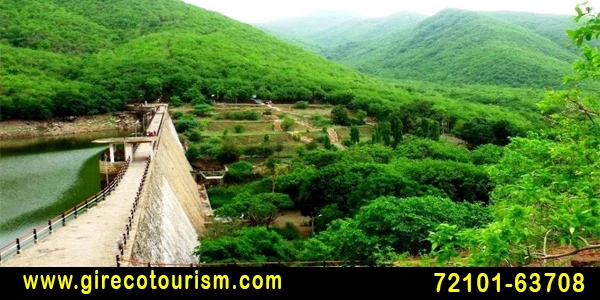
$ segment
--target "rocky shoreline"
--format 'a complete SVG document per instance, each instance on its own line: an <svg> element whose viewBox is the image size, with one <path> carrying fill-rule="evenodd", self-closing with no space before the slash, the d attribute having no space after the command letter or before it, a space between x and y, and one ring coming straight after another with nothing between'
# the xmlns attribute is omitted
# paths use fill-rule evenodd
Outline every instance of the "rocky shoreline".
<svg viewBox="0 0 600 300"><path fill-rule="evenodd" d="M0 140L27 138L50 136L57 136L81 133L116 130L123 130L134 129L136 120L135 115L125 112L119 112L100 115L88 116L69 117L60 119L52 119L40 121L28 120L9 120L0 122Z"/></svg>

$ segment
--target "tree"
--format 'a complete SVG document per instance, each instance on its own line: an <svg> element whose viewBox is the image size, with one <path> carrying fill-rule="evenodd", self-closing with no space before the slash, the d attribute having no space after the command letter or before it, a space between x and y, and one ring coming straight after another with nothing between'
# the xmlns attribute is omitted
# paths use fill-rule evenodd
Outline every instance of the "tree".
<svg viewBox="0 0 600 300"><path fill-rule="evenodd" d="M350 137L351 144L358 144L360 141L360 133L357 126L353 125L351 128Z"/></svg>
<svg viewBox="0 0 600 300"><path fill-rule="evenodd" d="M281 143L277 143L275 147L275 152L279 154L280 153L284 150L284 145Z"/></svg>
<svg viewBox="0 0 600 300"><path fill-rule="evenodd" d="M265 134L263 138L263 145L268 145L270 141L270 136L269 134Z"/></svg>
<svg viewBox="0 0 600 300"><path fill-rule="evenodd" d="M225 205L217 210L216 214L219 216L234 219L241 219L247 221L248 225L253 226L265 226L267 229L281 213L281 209L285 209L293 207L293 203L287 194L275 193L265 193L254 195L247 193L241 193L232 199L231 203Z"/></svg>
<svg viewBox="0 0 600 300"><path fill-rule="evenodd" d="M210 238L203 239L201 243L194 249L194 253L198 258L199 261L210 263L254 262L279 261L289 261L295 259L295 252L291 244L287 243L276 231L269 230L264 227L246 227L228 234Z"/></svg>
<svg viewBox="0 0 600 300"><path fill-rule="evenodd" d="M206 116L215 108L208 104L198 104L193 107L194 111L194 112L197 116L202 117Z"/></svg>
<svg viewBox="0 0 600 300"><path fill-rule="evenodd" d="M354 118L353 123L357 125L364 125L365 123L365 118L367 117L367 113L363 110L359 109L356 113Z"/></svg>
<svg viewBox="0 0 600 300"><path fill-rule="evenodd" d="M245 161L241 161L234 163L229 166L225 178L229 181L233 183L243 183L248 181L253 178L253 167L252 163Z"/></svg>
<svg viewBox="0 0 600 300"><path fill-rule="evenodd" d="M325 135L324 138L324 148L330 150L328 149L332 149L333 145L329 136L330 135Z"/></svg>
<svg viewBox="0 0 600 300"><path fill-rule="evenodd" d="M371 136L371 141L373 144L377 144L381 142L381 137L380 133L379 124L375 124L374 128L373 129L372 138Z"/></svg>
<svg viewBox="0 0 600 300"><path fill-rule="evenodd" d="M293 128L295 124L295 120L294 119L289 117L285 117L282 122L281 127L283 131L291 131Z"/></svg>
<svg viewBox="0 0 600 300"><path fill-rule="evenodd" d="M495 220L482 229L460 230L449 224L441 225L430 238L434 245L433 252L440 262L451 260L462 250L468 250L467 264L480 266L525 265L535 261L543 262L573 255L587 249L600 249L600 244L590 244L600 231L600 181L597 177L597 171L600 167L600 107L597 94L589 94L576 89L565 91L549 92L546 99L538 105L543 113L554 123L551 131L513 138L504 151L499 163L489 168L490 175L497 185L491 196L495 203L491 208ZM600 56L597 48L589 43L600 35L600 15L596 15L590 7L577 6L577 21L586 20L584 25L567 32L583 53L582 59L573 63L577 74L566 79L576 83L584 80L597 81L600 77ZM572 249L556 254L549 254L547 249L559 245L567 245Z"/></svg>
<svg viewBox="0 0 600 300"><path fill-rule="evenodd" d="M393 139L392 144L392 145L395 150L402 140L403 136L403 125L401 120L397 117L392 117L391 120L391 134Z"/></svg>
<svg viewBox="0 0 600 300"><path fill-rule="evenodd" d="M378 128L379 130L379 134L384 143L385 146L391 146L392 144L392 139L390 122L385 121L380 123Z"/></svg>
<svg viewBox="0 0 600 300"><path fill-rule="evenodd" d="M335 106L331 113L333 123L336 124L343 126L347 126L351 124L350 119L348 111L343 105L338 105L336 106Z"/></svg>
<svg viewBox="0 0 600 300"><path fill-rule="evenodd" d="M438 141L441 135L440 126L439 122L438 122L434 120L430 120L429 133L429 138L435 141Z"/></svg>
<svg viewBox="0 0 600 300"><path fill-rule="evenodd" d="M170 104L174 107L182 106L183 102L178 96L174 96L170 98Z"/></svg>
<svg viewBox="0 0 600 300"><path fill-rule="evenodd" d="M264 162L262 170L263 176L271 176L272 184L272 193L275 193L275 188L278 177L282 175L287 174L289 170L288 166L275 159L271 157Z"/></svg>

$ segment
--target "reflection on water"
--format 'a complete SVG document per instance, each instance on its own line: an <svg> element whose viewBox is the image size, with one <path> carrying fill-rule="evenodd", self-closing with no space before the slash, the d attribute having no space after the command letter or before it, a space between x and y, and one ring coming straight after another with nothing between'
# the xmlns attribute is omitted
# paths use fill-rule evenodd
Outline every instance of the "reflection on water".
<svg viewBox="0 0 600 300"><path fill-rule="evenodd" d="M74 206L100 190L100 179L98 162L101 152L105 149L105 145L90 143L95 139L109 137L126 136L127 132L112 131L89 134L81 134L64 137L40 138L0 141L0 246L44 223L51 218Z"/></svg>

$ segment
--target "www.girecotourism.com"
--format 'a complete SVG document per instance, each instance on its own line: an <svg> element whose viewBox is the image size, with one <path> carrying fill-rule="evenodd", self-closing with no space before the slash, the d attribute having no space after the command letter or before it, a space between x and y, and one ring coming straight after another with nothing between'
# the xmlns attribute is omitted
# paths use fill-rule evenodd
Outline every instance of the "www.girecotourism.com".
<svg viewBox="0 0 600 300"><path fill-rule="evenodd" d="M152 269L149 275L98 275L97 269L94 275L82 275L74 284L73 279L74 275L23 275L24 283L26 289L31 290L39 289L48 290L59 289L64 290L79 289L84 294L90 294L93 290L108 289L118 290L122 288L129 290L136 289L142 290L149 289L174 290L183 289L224 290L233 289L276 290L281 290L281 275L241 275L236 283L230 281L229 275L199 275L197 270L191 275L156 275Z"/></svg>

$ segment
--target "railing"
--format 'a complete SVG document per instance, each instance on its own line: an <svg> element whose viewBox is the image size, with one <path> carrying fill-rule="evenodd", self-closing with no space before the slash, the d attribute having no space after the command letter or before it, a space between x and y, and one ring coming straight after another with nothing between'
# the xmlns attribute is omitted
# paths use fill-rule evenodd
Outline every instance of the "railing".
<svg viewBox="0 0 600 300"><path fill-rule="evenodd" d="M118 250L121 256L124 255L124 251L132 229L135 213L138 206L142 191L148 174L150 163L150 157L148 157L142 178L134 201L128 217L128 220L125 225L125 229L120 238L120 240L118 243ZM116 256L119 257L119 255Z"/></svg>
<svg viewBox="0 0 600 300"><path fill-rule="evenodd" d="M41 239L50 235L56 230L60 228L65 227L67 222L77 218L81 213L85 212L98 203L103 200L114 191L123 177L130 164L131 158L126 161L124 166L110 183L100 191L72 208L64 212L60 215L51 219L44 225L33 229L32 232L17 238L12 242L0 248L0 263L10 257L16 254L20 254L22 250L36 243Z"/></svg>
<svg viewBox="0 0 600 300"><path fill-rule="evenodd" d="M159 267L245 267L257 267L280 266L313 266L324 267L357 266L370 266L367 262L358 260L354 261L293 261L265 262L244 262L222 263L171 263L145 262L123 259L117 256L117 267L120 267L122 263L128 263L132 266Z"/></svg>
<svg viewBox="0 0 600 300"><path fill-rule="evenodd" d="M146 164L142 178L135 198L123 232L119 238L118 247L117 262L121 259L124 254L130 234L133 229L135 215L142 193L148 175L151 159L151 155L147 159ZM164 114L167 113L166 106L161 114L161 117L156 135L157 138L155 142L151 151L154 153L158 146L160 140L160 136L164 119ZM137 148L138 144L137 143L135 148L134 146L134 153Z"/></svg>

